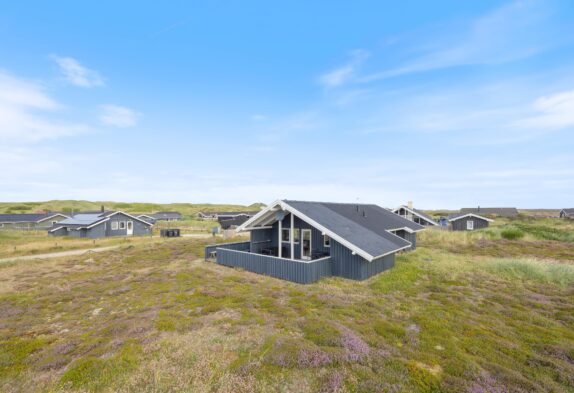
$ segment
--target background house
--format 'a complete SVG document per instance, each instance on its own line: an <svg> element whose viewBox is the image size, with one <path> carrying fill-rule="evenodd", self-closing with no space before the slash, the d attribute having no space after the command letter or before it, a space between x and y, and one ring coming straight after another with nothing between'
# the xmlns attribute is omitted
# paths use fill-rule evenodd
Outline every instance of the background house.
<svg viewBox="0 0 574 393"><path fill-rule="evenodd" d="M152 218L156 221L178 221L182 219L182 215L178 212L159 212L151 215Z"/></svg>
<svg viewBox="0 0 574 393"><path fill-rule="evenodd" d="M0 229L32 230L30 229L44 230L52 227L56 223L68 218L70 217L61 213L31 213L29 214L0 214Z"/></svg>
<svg viewBox="0 0 574 393"><path fill-rule="evenodd" d="M396 208L392 211L402 217L421 225L426 226L437 226L439 225L432 217L425 213L413 207L413 203L409 201L407 205L402 205Z"/></svg>
<svg viewBox="0 0 574 393"><path fill-rule="evenodd" d="M490 222L493 222L493 220L487 218L473 213L457 213L448 216L448 220L450 224L453 231L469 231L476 230L488 227Z"/></svg>
<svg viewBox="0 0 574 393"><path fill-rule="evenodd" d="M250 231L250 241L226 245L207 246L206 251L206 258L213 259L220 264L242 268L251 271L301 283L310 283L327 276L337 276L359 280L363 280L394 266L395 254L400 251L414 249L416 245L416 233L425 227L417 224L376 205L368 205L282 200L271 204L238 228L239 232Z"/></svg>
<svg viewBox="0 0 574 393"><path fill-rule="evenodd" d="M481 207L479 206L475 208L464 208L460 209L460 213L472 213L480 215L486 215L504 217L517 217L519 213L515 207Z"/></svg>
<svg viewBox="0 0 574 393"><path fill-rule="evenodd" d="M72 217L55 224L53 228L49 231L49 235L54 236L67 236L83 238L98 238L120 236L134 236L151 235L153 225L143 220L136 217L120 211L107 211L109 212L89 213L85 213L77 214Z"/></svg>
<svg viewBox="0 0 574 393"><path fill-rule="evenodd" d="M256 214L260 212L258 211L231 212L220 211L218 212L198 212L198 217L204 219L210 219L217 220L221 219L226 220L235 218L240 217L245 217L249 218L254 216Z"/></svg>
<svg viewBox="0 0 574 393"><path fill-rule="evenodd" d="M560 212L560 218L567 218L574 219L574 208L565 208L567 209L562 209Z"/></svg>

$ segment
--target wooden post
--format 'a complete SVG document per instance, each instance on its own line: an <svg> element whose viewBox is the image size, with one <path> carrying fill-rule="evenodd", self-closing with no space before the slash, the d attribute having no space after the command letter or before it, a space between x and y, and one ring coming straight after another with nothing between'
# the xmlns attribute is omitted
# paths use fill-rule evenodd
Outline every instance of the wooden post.
<svg viewBox="0 0 574 393"><path fill-rule="evenodd" d="M294 217L293 213L290 213L290 228L291 226L290 233L290 255L292 260L294 260Z"/></svg>
<svg viewBox="0 0 574 393"><path fill-rule="evenodd" d="M281 258L282 256L282 220L279 220L278 223L278 257Z"/></svg>

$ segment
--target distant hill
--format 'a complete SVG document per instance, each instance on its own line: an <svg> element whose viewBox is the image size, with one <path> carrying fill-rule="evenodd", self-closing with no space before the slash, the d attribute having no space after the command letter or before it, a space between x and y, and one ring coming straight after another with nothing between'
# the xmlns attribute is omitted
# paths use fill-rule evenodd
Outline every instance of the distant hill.
<svg viewBox="0 0 574 393"><path fill-rule="evenodd" d="M52 200L43 202L0 202L0 213L30 213L44 211L54 211L65 212L90 211L99 210L102 205L108 210L121 210L130 213L151 213L161 211L177 211L181 213L185 216L194 216L200 211L251 211L258 210L265 206L263 203L255 203L248 206L243 205L221 204L202 204L180 203L167 204L147 203L134 203L103 201L63 200Z"/></svg>

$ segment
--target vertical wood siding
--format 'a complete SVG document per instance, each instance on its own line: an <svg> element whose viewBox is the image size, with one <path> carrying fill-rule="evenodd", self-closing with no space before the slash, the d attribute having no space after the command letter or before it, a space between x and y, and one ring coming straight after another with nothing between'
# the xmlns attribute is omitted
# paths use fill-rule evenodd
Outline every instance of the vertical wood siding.
<svg viewBox="0 0 574 393"><path fill-rule="evenodd" d="M306 262L294 261L289 259L273 257L234 250L221 247L217 247L217 263L226 266L242 268L249 271L302 284L308 284L316 281L323 277L327 277L331 275L331 266L329 258L322 259L311 262Z"/></svg>
<svg viewBox="0 0 574 393"><path fill-rule="evenodd" d="M474 217L466 217L455 221L452 221L452 230L457 231L466 231L467 229L467 221L473 221L474 223L474 230L485 228L489 226L489 222L485 220Z"/></svg>

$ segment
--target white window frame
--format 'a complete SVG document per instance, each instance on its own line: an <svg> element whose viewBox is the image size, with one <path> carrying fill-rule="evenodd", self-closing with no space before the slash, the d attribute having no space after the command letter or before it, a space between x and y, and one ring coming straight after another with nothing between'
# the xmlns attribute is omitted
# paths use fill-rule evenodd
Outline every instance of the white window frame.
<svg viewBox="0 0 574 393"><path fill-rule="evenodd" d="M111 230L118 230L119 224L119 222L117 221L112 221L111 226Z"/></svg>
<svg viewBox="0 0 574 393"><path fill-rule="evenodd" d="M290 243L291 237L291 233L290 228L282 228L281 239L283 243ZM286 231L287 233L287 240L285 240L284 235Z"/></svg>
<svg viewBox="0 0 574 393"><path fill-rule="evenodd" d="M471 231L474 230L474 221L472 220L467 220L466 223L466 229Z"/></svg>
<svg viewBox="0 0 574 393"><path fill-rule="evenodd" d="M331 239L327 234L323 235L323 246L327 248L330 248L330 243Z"/></svg>
<svg viewBox="0 0 574 393"><path fill-rule="evenodd" d="M127 227L126 226L126 222L124 221L120 221L119 224L119 228L120 230L124 229L124 231Z"/></svg>
<svg viewBox="0 0 574 393"><path fill-rule="evenodd" d="M294 232L297 233L298 236L293 238L294 242L294 244L299 244L300 242L301 233L301 229L299 228L294 228Z"/></svg>

